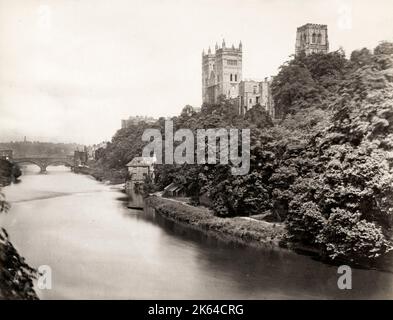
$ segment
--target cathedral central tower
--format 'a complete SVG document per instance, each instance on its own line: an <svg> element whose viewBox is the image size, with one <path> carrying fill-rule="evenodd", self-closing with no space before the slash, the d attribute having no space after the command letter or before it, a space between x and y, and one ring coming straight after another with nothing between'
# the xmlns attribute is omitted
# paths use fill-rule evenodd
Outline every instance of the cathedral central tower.
<svg viewBox="0 0 393 320"><path fill-rule="evenodd" d="M327 25L315 24L311 24L309 23L298 28L297 27L296 45L295 54L297 56L302 53L309 55L313 53L328 53L329 49L328 32Z"/></svg>

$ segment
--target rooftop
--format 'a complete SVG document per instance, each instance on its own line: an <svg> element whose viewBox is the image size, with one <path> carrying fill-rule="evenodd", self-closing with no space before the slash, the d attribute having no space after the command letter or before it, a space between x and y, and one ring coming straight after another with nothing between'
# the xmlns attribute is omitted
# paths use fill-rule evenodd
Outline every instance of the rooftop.
<svg viewBox="0 0 393 320"><path fill-rule="evenodd" d="M135 157L125 166L129 167L148 166L150 166L156 162L156 157Z"/></svg>
<svg viewBox="0 0 393 320"><path fill-rule="evenodd" d="M308 23L304 25L297 28L298 30L300 29L313 28L311 27L322 28L327 29L327 25L323 24L318 24Z"/></svg>

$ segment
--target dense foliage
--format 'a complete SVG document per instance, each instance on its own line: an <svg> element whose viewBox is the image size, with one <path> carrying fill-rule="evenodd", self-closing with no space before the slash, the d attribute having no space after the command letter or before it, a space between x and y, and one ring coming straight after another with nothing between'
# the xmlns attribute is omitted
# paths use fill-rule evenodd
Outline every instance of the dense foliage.
<svg viewBox="0 0 393 320"><path fill-rule="evenodd" d="M4 228L0 228L0 299L38 299L33 286L33 280L38 273L26 263L23 257L21 257L10 241L7 233ZM10 181L12 173L12 164L6 165L4 160L1 160L0 167L5 170L0 170L0 177L4 181ZM6 201L4 196L0 191L0 214L7 211L9 209L9 205Z"/></svg>
<svg viewBox="0 0 393 320"><path fill-rule="evenodd" d="M100 149L96 156L98 159L96 163L91 164L93 171L93 175L100 180L109 180L116 183L124 182L127 176L126 164L135 157L142 155L142 149L145 144L142 140L142 135L145 129L153 127L150 125L143 122L136 125L132 125L126 128L123 128L117 131L111 142L108 143L106 149Z"/></svg>
<svg viewBox="0 0 393 320"><path fill-rule="evenodd" d="M299 175L289 189L290 197L288 216L288 228L293 238L306 243L319 246L332 258L338 257L347 259L376 258L392 250L393 200L392 148L393 144L393 52L391 44L384 43L377 47L372 55L363 50L351 56L353 64L349 64L349 70L335 93L335 100L330 106L330 125L319 131L314 133L300 157L311 165ZM355 58L363 63L354 62Z"/></svg>
<svg viewBox="0 0 393 320"><path fill-rule="evenodd" d="M251 128L250 172L242 176L230 175L230 165L200 165L190 164L157 166L155 186L148 188L161 190L172 181L182 185L190 196L197 200L200 195L207 195L216 214L225 217L243 215L264 214L267 219L285 222L291 242L318 248L320 252L332 258L343 258L351 260L372 259L384 255L392 249L393 179L392 165L393 157L393 44L385 42L380 44L373 52L363 49L353 52L347 60L343 51L295 57L283 65L272 83L273 98L280 120L273 122L262 106L257 105L250 109L244 117L239 117L233 102L222 97L216 105L203 105L200 113L189 112L190 108L173 118L174 129L187 128L193 130L211 128ZM140 124L117 132L110 145L100 159L101 165L109 170L120 170L135 156L140 156L143 145L141 136L146 124ZM154 125L164 133L164 118Z"/></svg>
<svg viewBox="0 0 393 320"><path fill-rule="evenodd" d="M3 185L3 186L7 185L13 181L21 176L21 171L18 165L3 159L0 159L0 186Z"/></svg>
<svg viewBox="0 0 393 320"><path fill-rule="evenodd" d="M30 267L20 255L10 241L5 229L0 227L0 299L38 299L33 286L33 280L36 276L36 270Z"/></svg>

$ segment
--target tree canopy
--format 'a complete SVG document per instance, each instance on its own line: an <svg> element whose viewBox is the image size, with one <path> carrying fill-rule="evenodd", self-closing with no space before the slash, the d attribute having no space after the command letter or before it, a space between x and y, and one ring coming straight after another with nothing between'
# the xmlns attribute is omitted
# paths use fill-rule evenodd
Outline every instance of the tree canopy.
<svg viewBox="0 0 393 320"><path fill-rule="evenodd" d="M201 194L206 194L210 198L214 212L218 215L227 217L245 215L263 214L273 220L284 222L287 227L289 241L318 248L322 254L331 258L343 258L352 260L375 259L392 250L393 178L392 173L393 119L393 43L383 42L372 51L365 49L354 51L347 60L343 51L295 57L282 65L272 84L272 94L280 120L273 122L262 106L256 105L243 116L238 115L235 102L221 97L217 104L203 104L201 112L183 112L173 119L174 129L187 128L193 130L211 128L250 128L250 171L247 175L235 176L230 174L230 164L206 165L189 164L157 166L155 187L160 190L173 181L183 186L196 201ZM139 156L143 147L141 136L146 126L142 124L118 131L99 161L109 169L120 168L135 156ZM154 126L164 132L164 119L160 119Z"/></svg>

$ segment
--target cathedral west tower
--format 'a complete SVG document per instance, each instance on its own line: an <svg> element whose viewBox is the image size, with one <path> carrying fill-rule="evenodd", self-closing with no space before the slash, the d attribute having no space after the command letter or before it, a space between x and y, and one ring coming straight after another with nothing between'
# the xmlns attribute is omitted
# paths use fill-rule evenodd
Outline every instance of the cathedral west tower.
<svg viewBox="0 0 393 320"><path fill-rule="evenodd" d="M202 101L206 103L216 103L219 95L224 95L228 98L237 98L239 94L239 84L242 79L242 42L236 49L233 44L231 47L226 47L225 41L223 40L221 48L216 44L214 53L212 53L210 47L206 55L203 50L202 57Z"/></svg>

